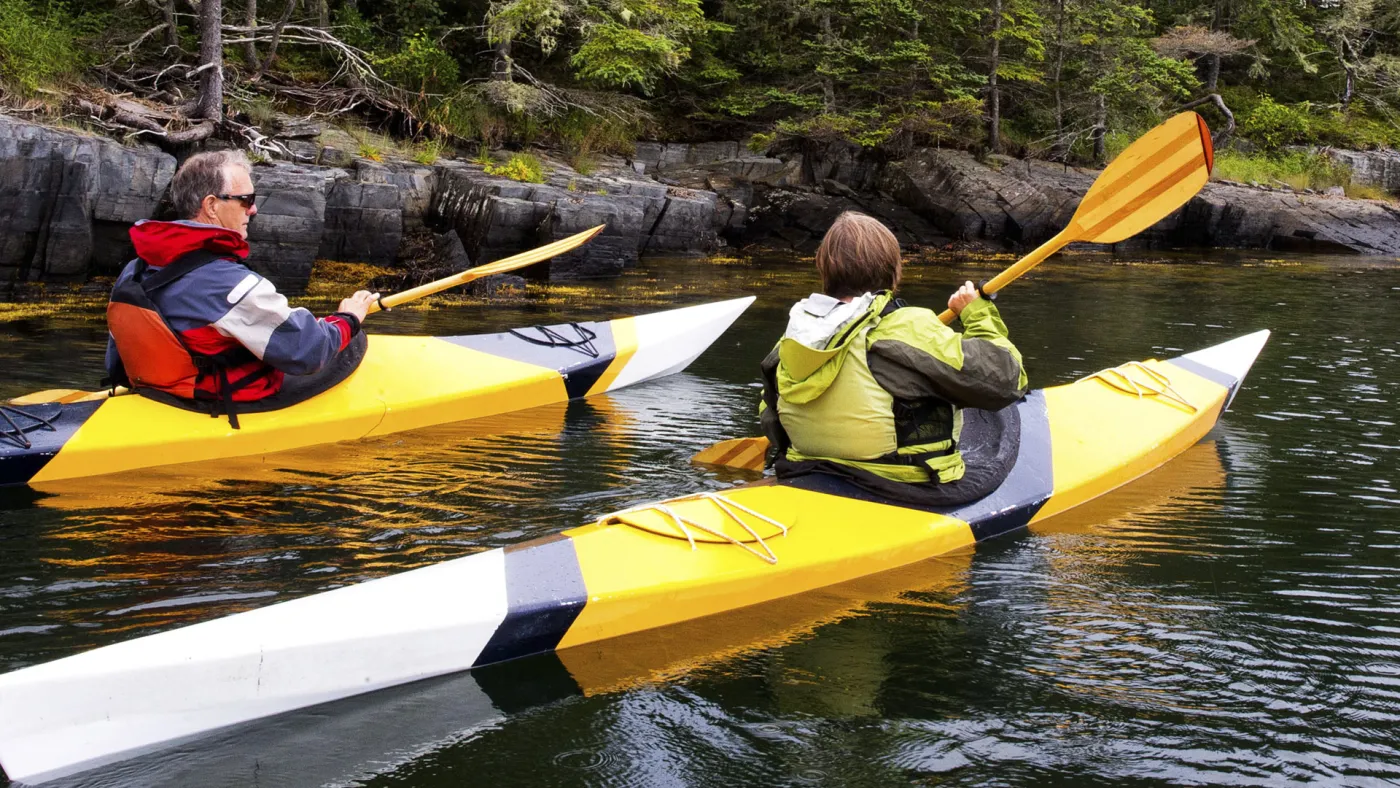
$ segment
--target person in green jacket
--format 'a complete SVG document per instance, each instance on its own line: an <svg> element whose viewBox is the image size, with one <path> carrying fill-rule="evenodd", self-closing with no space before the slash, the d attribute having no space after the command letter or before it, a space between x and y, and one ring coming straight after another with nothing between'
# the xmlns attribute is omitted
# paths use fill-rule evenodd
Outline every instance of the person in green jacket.
<svg viewBox="0 0 1400 788"><path fill-rule="evenodd" d="M762 363L764 390L760 412L764 431L777 451L776 470L780 477L832 472L886 498L934 504L956 504L982 496L1003 479L1015 457L1000 455L1005 468L969 470L960 447L966 415L977 414L978 424L991 423L991 440L998 440L1008 426L983 412L1003 409L1025 396L1028 382L1020 357L995 306L968 281L949 298L948 307L960 317L964 330L960 333L943 324L932 310L905 305L893 296L901 277L900 249L892 233L876 219L855 211L841 214L825 236L815 258L823 289L793 305L785 334ZM1011 441L1019 440L1019 421Z"/></svg>

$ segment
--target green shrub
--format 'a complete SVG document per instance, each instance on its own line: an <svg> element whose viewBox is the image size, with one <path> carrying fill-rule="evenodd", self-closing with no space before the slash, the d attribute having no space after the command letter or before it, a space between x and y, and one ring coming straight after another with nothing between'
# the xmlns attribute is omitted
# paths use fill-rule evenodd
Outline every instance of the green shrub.
<svg viewBox="0 0 1400 788"><path fill-rule="evenodd" d="M361 13L356 6L347 4L335 10L332 16L336 36L345 43L362 50L370 50L375 46L376 42L373 26Z"/></svg>
<svg viewBox="0 0 1400 788"><path fill-rule="evenodd" d="M1267 95L1263 95L1241 120L1241 134L1266 150L1275 151L1286 145L1307 142L1310 125L1308 107L1291 107L1277 102Z"/></svg>
<svg viewBox="0 0 1400 788"><path fill-rule="evenodd" d="M603 152L626 155L635 151L635 141L642 131L642 120L635 115L626 112L586 111L579 109L571 110L548 121L543 131L546 135L554 137L571 157L586 157L595 152Z"/></svg>
<svg viewBox="0 0 1400 788"><path fill-rule="evenodd" d="M749 151L756 154L764 154L772 144L777 140L777 133L765 133L759 132L752 135L747 142L746 146Z"/></svg>
<svg viewBox="0 0 1400 788"><path fill-rule="evenodd" d="M373 59L385 78L401 87L419 94L438 93L454 88L459 82L459 69L456 59L443 49L437 41L421 32L407 38L397 53Z"/></svg>
<svg viewBox="0 0 1400 788"><path fill-rule="evenodd" d="M546 179L543 164L539 158L529 153L513 154L505 164L489 164L484 167L485 174L495 176L504 177L517 181L531 183L544 183Z"/></svg>
<svg viewBox="0 0 1400 788"><path fill-rule="evenodd" d="M571 167L577 172L582 175L591 175L597 170L597 162L592 154L584 152L569 154L568 161Z"/></svg>
<svg viewBox="0 0 1400 788"><path fill-rule="evenodd" d="M1282 182L1297 190L1309 188L1320 191L1333 186L1350 187L1351 175L1349 168L1332 160L1328 157L1304 151L1293 151L1282 153L1243 154L1233 151L1222 151L1216 156L1213 178L1274 186Z"/></svg>
<svg viewBox="0 0 1400 788"><path fill-rule="evenodd" d="M911 145L935 145L950 141L966 142L981 135L981 102L976 99L955 99L948 101L916 101L897 106L879 106L842 113L824 113L803 119L778 121L774 128L779 132L816 139L839 139L853 142L867 148L883 147L895 151L902 149L906 152Z"/></svg>
<svg viewBox="0 0 1400 788"><path fill-rule="evenodd" d="M580 79L608 88L636 88L649 93L662 75L674 69L689 54L685 48L669 38L615 23L606 23L596 27L571 59L571 63Z"/></svg>
<svg viewBox="0 0 1400 788"><path fill-rule="evenodd" d="M0 79L24 93L32 93L46 83L73 76L88 64L89 51L78 45L78 40L88 31L92 18L70 14L61 2L50 2L42 12L25 0L0 0Z"/></svg>
<svg viewBox="0 0 1400 788"><path fill-rule="evenodd" d="M242 108L254 125L266 128L272 123L276 116L277 109L272 99L264 96L253 96Z"/></svg>
<svg viewBox="0 0 1400 788"><path fill-rule="evenodd" d="M417 146L412 156L413 160L420 164L431 165L435 163L442 154L445 147L443 142L438 139L426 139Z"/></svg>
<svg viewBox="0 0 1400 788"><path fill-rule="evenodd" d="M394 140L384 135L374 133L365 129L352 127L344 130L355 140L357 147L357 156L377 162L384 161L384 154L397 152Z"/></svg>
<svg viewBox="0 0 1400 788"><path fill-rule="evenodd" d="M1310 138L1317 144L1349 149L1375 149L1400 145L1400 130L1390 123L1369 116L1363 111L1354 109L1347 113L1329 111L1312 116L1310 120Z"/></svg>
<svg viewBox="0 0 1400 788"><path fill-rule="evenodd" d="M1395 201L1395 197L1381 187L1367 184L1348 184L1345 188L1346 194L1349 198L1356 199Z"/></svg>

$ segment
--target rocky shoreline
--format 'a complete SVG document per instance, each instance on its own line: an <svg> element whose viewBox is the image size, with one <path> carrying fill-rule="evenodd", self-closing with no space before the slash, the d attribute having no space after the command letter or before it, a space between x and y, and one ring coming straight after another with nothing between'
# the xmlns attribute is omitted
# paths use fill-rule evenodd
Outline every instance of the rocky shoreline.
<svg viewBox="0 0 1400 788"><path fill-rule="evenodd" d="M276 162L253 167L260 213L250 226L251 264L291 294L305 290L314 260L397 264L408 247L434 249L447 270L487 261L604 223L606 231L588 246L529 270L530 277L564 280L616 276L646 254L709 253L724 245L752 245L810 251L840 210L871 212L891 225L906 246L942 246L961 241L1021 250L1047 239L1065 225L1096 172L1062 165L994 156L983 162L962 151L917 149L904 159L881 162L845 144L790 143L759 156L735 142L676 144L640 142L631 158L602 157L595 173L584 175L551 160L546 184L528 184L488 175L475 163L451 160L425 165L407 161L376 162L306 143L298 162ZM161 215L177 159L151 145L134 145L0 116L0 201L9 208L0 217L0 297L24 282L71 282L115 273L132 254L125 232L133 221ZM1118 249L1214 247L1400 256L1400 209L1389 203L1214 181L1185 207ZM1340 152L1356 175L1400 190L1400 154ZM406 242L428 233L437 234L434 244Z"/></svg>

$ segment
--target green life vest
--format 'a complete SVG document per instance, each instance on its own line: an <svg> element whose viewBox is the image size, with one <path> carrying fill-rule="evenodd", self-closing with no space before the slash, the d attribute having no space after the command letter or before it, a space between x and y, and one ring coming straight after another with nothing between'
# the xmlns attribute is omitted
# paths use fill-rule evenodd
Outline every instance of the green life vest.
<svg viewBox="0 0 1400 788"><path fill-rule="evenodd" d="M791 443L786 455L790 461L827 460L854 466L898 482L926 483L934 476L944 484L962 478L965 468L956 447L962 421L960 409L953 408L952 433L932 436L935 440L901 445L896 423L894 396L879 384L868 364L869 337L891 305L892 293L880 293L864 314L847 325L825 347L817 350L785 335L778 345L779 363L776 372L778 417Z"/></svg>

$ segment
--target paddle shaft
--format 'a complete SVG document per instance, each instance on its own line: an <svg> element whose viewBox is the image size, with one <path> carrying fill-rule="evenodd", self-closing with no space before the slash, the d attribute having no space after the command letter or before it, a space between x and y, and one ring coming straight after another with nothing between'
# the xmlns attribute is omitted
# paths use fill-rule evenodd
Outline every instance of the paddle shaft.
<svg viewBox="0 0 1400 788"><path fill-rule="evenodd" d="M579 233L521 253L398 293L382 297L367 310L368 315L455 287L463 285L482 277L513 271L543 261L572 250L592 239L604 229L606 225L599 225Z"/></svg>
<svg viewBox="0 0 1400 788"><path fill-rule="evenodd" d="M1072 223L1050 239L989 281L982 285L982 292L988 295L994 294L1029 271L1068 244L1078 239L1077 225ZM958 317L950 308L937 315L940 321L949 325Z"/></svg>

